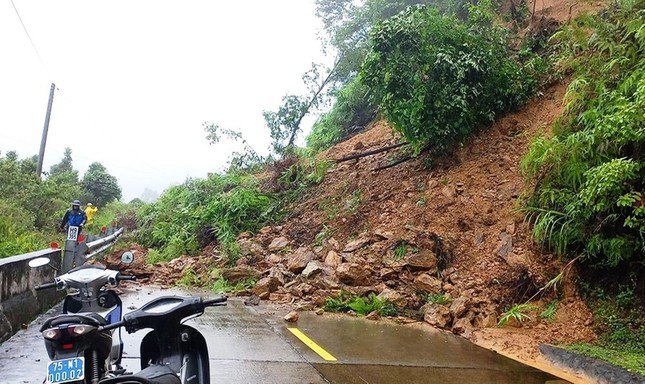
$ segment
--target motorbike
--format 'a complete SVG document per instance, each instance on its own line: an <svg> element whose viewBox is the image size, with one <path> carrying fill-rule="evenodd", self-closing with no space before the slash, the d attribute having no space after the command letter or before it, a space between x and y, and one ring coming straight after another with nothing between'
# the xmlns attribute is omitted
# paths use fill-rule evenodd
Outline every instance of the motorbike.
<svg viewBox="0 0 645 384"><path fill-rule="evenodd" d="M128 333L133 333L143 329L153 329L143 337L140 347L140 355L141 371L135 374L124 374L101 380L99 384L210 384L210 378L208 350L205 339L198 330L183 323L189 319L201 316L206 307L226 305L227 297L220 297L209 300L205 300L199 297L165 296L152 300L133 312L126 314L121 322L96 327L97 332L103 332L124 327Z"/></svg>
<svg viewBox="0 0 645 384"><path fill-rule="evenodd" d="M123 275L118 271L110 270L99 264L84 264L56 277L55 281L34 287L38 291L48 289L67 290L68 294L63 301L63 314L46 320L41 328L50 360L46 381L48 383L84 382L85 372L92 372L94 377L119 374L126 372L121 366L123 344L120 331L98 333L92 331L91 327L118 323L122 320L123 306L121 299L111 287L116 287L122 281L133 281L136 277ZM48 258L40 258L30 261L30 266L37 267L50 263ZM132 262L131 254L125 253L121 260L127 262Z"/></svg>

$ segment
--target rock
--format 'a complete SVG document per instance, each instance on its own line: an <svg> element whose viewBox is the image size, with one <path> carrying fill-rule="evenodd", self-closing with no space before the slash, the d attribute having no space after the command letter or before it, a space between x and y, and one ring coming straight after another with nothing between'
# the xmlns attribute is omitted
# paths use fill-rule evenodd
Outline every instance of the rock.
<svg viewBox="0 0 645 384"><path fill-rule="evenodd" d="M424 249L426 250L420 250L405 257L402 262L404 266L408 266L412 270L435 270L438 264L437 259L434 253L430 250Z"/></svg>
<svg viewBox="0 0 645 384"><path fill-rule="evenodd" d="M506 226L506 232L511 235L514 235L515 233L515 223L513 222Z"/></svg>
<svg viewBox="0 0 645 384"><path fill-rule="evenodd" d="M350 242L346 244L343 250L343 252L350 253L355 251L363 247L369 243L370 241L369 237L362 235L357 239Z"/></svg>
<svg viewBox="0 0 645 384"><path fill-rule="evenodd" d="M474 237L474 238L475 245L481 245L484 241L484 235L482 231L480 230L475 230Z"/></svg>
<svg viewBox="0 0 645 384"><path fill-rule="evenodd" d="M337 251L340 249L340 245L336 239L332 237L327 240L328 244L335 250Z"/></svg>
<svg viewBox="0 0 645 384"><path fill-rule="evenodd" d="M277 264L282 262L283 259L284 258L274 253L271 253L266 259L266 261L272 264Z"/></svg>
<svg viewBox="0 0 645 384"><path fill-rule="evenodd" d="M365 318L369 320L378 320L380 319L380 315L378 311L373 311L369 313Z"/></svg>
<svg viewBox="0 0 645 384"><path fill-rule="evenodd" d="M271 293L274 292L282 285L278 279L274 277L264 277L258 281L252 291L256 295L260 297L266 296Z"/></svg>
<svg viewBox="0 0 645 384"><path fill-rule="evenodd" d="M427 273L423 273L416 277L414 281L414 286L417 290L426 292L431 293L440 293L442 284L441 280Z"/></svg>
<svg viewBox="0 0 645 384"><path fill-rule="evenodd" d="M514 317L509 317L508 321L503 325L513 327L517 328L521 328L522 327L522 323Z"/></svg>
<svg viewBox="0 0 645 384"><path fill-rule="evenodd" d="M325 311L324 310L323 308L320 308L316 310L315 313L317 315L323 315Z"/></svg>
<svg viewBox="0 0 645 384"><path fill-rule="evenodd" d="M362 141L359 141L355 143L353 147L353 150L360 150L366 147Z"/></svg>
<svg viewBox="0 0 645 384"><path fill-rule="evenodd" d="M289 322L297 322L299 318L299 316L298 312L294 311L290 311L284 318L284 321Z"/></svg>
<svg viewBox="0 0 645 384"><path fill-rule="evenodd" d="M342 263L342 259L340 255L335 251L331 250L327 254L324 261L324 264L334 269L338 268L338 266Z"/></svg>
<svg viewBox="0 0 645 384"><path fill-rule="evenodd" d="M454 199L456 192L454 188L448 185L444 186L440 191L442 195L443 195L450 200Z"/></svg>
<svg viewBox="0 0 645 384"><path fill-rule="evenodd" d="M343 283L350 285L367 285L369 281L369 272L361 265L354 263L342 263L336 270L336 274L339 280Z"/></svg>
<svg viewBox="0 0 645 384"><path fill-rule="evenodd" d="M268 250L273 252L276 251L280 250L288 246L289 242L287 238L283 236L278 237L273 239L268 247Z"/></svg>
<svg viewBox="0 0 645 384"><path fill-rule="evenodd" d="M249 306L255 306L259 305L260 301L261 300L259 296L255 295L251 295L244 300L244 305Z"/></svg>
<svg viewBox="0 0 645 384"><path fill-rule="evenodd" d="M503 258L505 259L512 250L513 248L512 237L513 236L505 232L502 232L499 237L500 237L500 242L497 250L497 254Z"/></svg>
<svg viewBox="0 0 645 384"><path fill-rule="evenodd" d="M302 247L297 249L294 253L290 255L287 263L287 267L289 271L296 273L300 273L306 268L307 264L315 258L315 255L312 251L305 247Z"/></svg>
<svg viewBox="0 0 645 384"><path fill-rule="evenodd" d="M452 327L452 332L455 334L460 334L458 335L465 334L466 332L471 333L472 331L472 325L468 319L464 318L455 321Z"/></svg>
<svg viewBox="0 0 645 384"><path fill-rule="evenodd" d="M494 314L489 314L483 318L481 322L481 327L484 328L492 328L496 327L498 322L497 320L497 316Z"/></svg>
<svg viewBox="0 0 645 384"><path fill-rule="evenodd" d="M423 311L424 321L433 326L441 328L445 328L449 326L451 322L451 317L449 309L447 307L440 305L432 304L423 307Z"/></svg>
<svg viewBox="0 0 645 384"><path fill-rule="evenodd" d="M378 237L386 240L390 240L394 238L394 233L381 228L378 228L373 231L374 235Z"/></svg>
<svg viewBox="0 0 645 384"><path fill-rule="evenodd" d="M279 281L279 285L282 286L286 283L286 278L289 273L282 264L279 264L269 269L268 276L276 279Z"/></svg>
<svg viewBox="0 0 645 384"><path fill-rule="evenodd" d="M307 265L301 274L306 278L310 278L322 272L322 263L316 260L311 260Z"/></svg>
<svg viewBox="0 0 645 384"><path fill-rule="evenodd" d="M295 308L296 311L309 311L313 310L313 304L308 302L301 302L297 304Z"/></svg>
<svg viewBox="0 0 645 384"><path fill-rule="evenodd" d="M227 268L222 270L221 275L224 279L225 278L228 282L233 284L251 278L256 278L260 275L254 270L246 266L235 266L237 267Z"/></svg>
<svg viewBox="0 0 645 384"><path fill-rule="evenodd" d="M385 288L378 296L379 299L384 300L402 308L407 305L407 300L405 296L389 288Z"/></svg>
<svg viewBox="0 0 645 384"><path fill-rule="evenodd" d="M386 280L394 278L398 275L398 273L395 269L389 268L382 268L380 271L380 278Z"/></svg>
<svg viewBox="0 0 645 384"><path fill-rule="evenodd" d="M427 188L430 190L434 188L439 184L437 180L435 179L431 179L428 181Z"/></svg>
<svg viewBox="0 0 645 384"><path fill-rule="evenodd" d="M453 318L457 319L467 312L468 308L469 300L467 297L462 296L454 300L450 306L450 314L451 314Z"/></svg>

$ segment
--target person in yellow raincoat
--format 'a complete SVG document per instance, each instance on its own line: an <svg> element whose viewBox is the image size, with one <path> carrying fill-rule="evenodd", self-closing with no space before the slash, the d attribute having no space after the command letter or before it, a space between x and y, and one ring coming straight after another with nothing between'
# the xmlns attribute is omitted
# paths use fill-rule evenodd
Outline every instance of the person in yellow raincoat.
<svg viewBox="0 0 645 384"><path fill-rule="evenodd" d="M92 203L88 203L85 209L85 211L87 218L87 225L92 224L94 215L95 215L98 210Z"/></svg>

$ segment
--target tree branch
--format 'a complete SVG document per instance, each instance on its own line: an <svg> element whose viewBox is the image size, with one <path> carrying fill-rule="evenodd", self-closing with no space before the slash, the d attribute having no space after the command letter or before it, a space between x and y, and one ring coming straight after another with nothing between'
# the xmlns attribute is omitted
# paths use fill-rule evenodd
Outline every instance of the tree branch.
<svg viewBox="0 0 645 384"><path fill-rule="evenodd" d="M408 144L408 142L403 142L384 147L373 150L352 155L335 160L333 160L337 163L348 161L360 158L365 157L384 152L403 146Z"/></svg>

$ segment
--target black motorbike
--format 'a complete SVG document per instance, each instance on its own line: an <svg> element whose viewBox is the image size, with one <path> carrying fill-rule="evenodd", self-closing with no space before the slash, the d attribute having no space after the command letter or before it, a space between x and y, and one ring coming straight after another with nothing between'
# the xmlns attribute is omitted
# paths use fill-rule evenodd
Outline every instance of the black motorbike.
<svg viewBox="0 0 645 384"><path fill-rule="evenodd" d="M120 366L123 350L123 344L120 332L97 332L98 327L121 322L123 309L121 298L108 286L116 286L123 280L134 280L135 276L124 276L118 271L110 270L101 265L91 265L87 264L73 269L66 273L55 278L54 282L37 286L34 290L55 289L68 291L63 304L63 314L46 320L41 328L50 360L46 379L46 383L97 383L98 379L107 375L116 375L126 371ZM33 265L44 265L44 260ZM84 381L86 376L94 380Z"/></svg>
<svg viewBox="0 0 645 384"><path fill-rule="evenodd" d="M99 327L98 331L103 332L122 327L130 334L146 328L152 329L142 340L140 348L140 360L142 370L136 374L122 375L101 380L100 384L210 384L210 376L208 349L204 338L199 331L182 323L189 319L203 315L205 307L226 305L226 296L208 300L197 297L166 296L152 300L137 310L125 315L123 320L118 323Z"/></svg>

